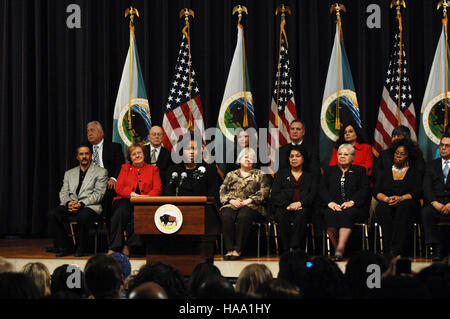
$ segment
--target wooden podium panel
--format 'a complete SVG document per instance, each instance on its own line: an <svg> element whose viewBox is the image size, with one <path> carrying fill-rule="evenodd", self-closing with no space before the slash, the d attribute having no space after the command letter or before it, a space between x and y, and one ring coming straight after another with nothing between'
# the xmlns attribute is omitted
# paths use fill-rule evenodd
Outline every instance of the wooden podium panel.
<svg viewBox="0 0 450 319"><path fill-rule="evenodd" d="M147 262L154 261L162 261L172 265L179 270L184 275L189 275L198 263L213 259L215 242L221 230L221 222L214 199L202 196L163 196L155 197L142 196L138 197L134 197L130 200L134 207L134 232L142 236L146 243L147 251ZM179 230L173 234L166 234L161 232L156 226L154 218L156 212L163 204L171 204L179 208L183 216L183 222Z"/></svg>
<svg viewBox="0 0 450 319"><path fill-rule="evenodd" d="M183 223L180 229L176 234L179 235L202 235L206 234L205 225L205 206L184 206L177 206L181 211L183 215ZM150 206L141 205L137 206L134 206L134 217L135 225L134 232L137 234L141 234L158 235L162 234L157 228L154 221L154 215L159 206Z"/></svg>

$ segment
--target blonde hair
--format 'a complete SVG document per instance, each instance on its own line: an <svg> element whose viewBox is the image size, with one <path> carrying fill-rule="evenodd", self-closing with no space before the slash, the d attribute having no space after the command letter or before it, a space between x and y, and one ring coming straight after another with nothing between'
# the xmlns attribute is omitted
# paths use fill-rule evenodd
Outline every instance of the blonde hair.
<svg viewBox="0 0 450 319"><path fill-rule="evenodd" d="M50 274L48 268L43 264L39 262L34 263L29 263L24 266L22 272L33 280L38 288L42 296L50 295Z"/></svg>
<svg viewBox="0 0 450 319"><path fill-rule="evenodd" d="M14 269L13 264L9 262L6 258L0 256L0 273L6 272L10 272L14 271Z"/></svg>
<svg viewBox="0 0 450 319"><path fill-rule="evenodd" d="M238 277L235 288L236 292L242 294L242 295L253 296L257 295L257 291L260 286L273 278L272 272L270 270L266 265L262 264L258 264L254 263L247 266L241 271Z"/></svg>

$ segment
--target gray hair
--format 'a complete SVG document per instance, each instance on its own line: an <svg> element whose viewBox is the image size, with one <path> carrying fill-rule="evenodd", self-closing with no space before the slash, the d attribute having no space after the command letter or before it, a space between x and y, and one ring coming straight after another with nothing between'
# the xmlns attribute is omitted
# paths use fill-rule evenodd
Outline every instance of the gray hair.
<svg viewBox="0 0 450 319"><path fill-rule="evenodd" d="M243 157L244 157L247 155L252 158L252 163L256 163L257 156L255 151L252 149L247 147L247 148L242 149L237 158L236 163L239 164L240 164L241 161Z"/></svg>
<svg viewBox="0 0 450 319"><path fill-rule="evenodd" d="M350 152L353 157L355 156L355 149L353 145L346 143L342 144L341 144L338 149L338 153L341 149L342 148L347 148Z"/></svg>
<svg viewBox="0 0 450 319"><path fill-rule="evenodd" d="M103 131L103 128L100 122L96 121L92 121L88 123L87 126L91 125L92 124L98 125L97 126L100 131Z"/></svg>

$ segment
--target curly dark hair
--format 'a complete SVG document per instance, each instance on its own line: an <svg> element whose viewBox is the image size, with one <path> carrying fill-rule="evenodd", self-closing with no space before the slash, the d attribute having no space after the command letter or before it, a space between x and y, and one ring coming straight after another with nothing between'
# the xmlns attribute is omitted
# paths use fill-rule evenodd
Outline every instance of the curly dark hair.
<svg viewBox="0 0 450 319"><path fill-rule="evenodd" d="M338 149L341 144L347 143L345 140L344 136L345 130L348 126L352 126L357 136L357 143L362 144L367 143L364 134L362 130L357 124L355 121L348 121L350 122L343 123L343 124L340 129L339 132L338 138L335 143L335 148Z"/></svg>
<svg viewBox="0 0 450 319"><path fill-rule="evenodd" d="M417 143L408 138L404 138L402 139L396 140L390 145L389 150L393 159L394 154L398 147L403 146L407 152L408 154L408 159L409 165L414 166L419 158L423 155Z"/></svg>

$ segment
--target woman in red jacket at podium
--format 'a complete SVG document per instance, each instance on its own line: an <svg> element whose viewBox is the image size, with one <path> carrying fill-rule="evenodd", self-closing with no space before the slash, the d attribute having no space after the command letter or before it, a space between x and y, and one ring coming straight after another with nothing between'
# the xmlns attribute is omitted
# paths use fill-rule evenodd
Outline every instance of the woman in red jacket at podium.
<svg viewBox="0 0 450 319"><path fill-rule="evenodd" d="M113 200L113 204L111 220L110 241L108 254L112 254L116 251L121 252L125 255L129 256L129 243L131 244L136 237L132 236L134 232L133 215L133 209L130 203L130 198L134 196L159 196L162 192L162 186L160 177L158 167L146 163L145 158L144 145L141 143L134 143L127 148L126 157L130 163L123 164L117 180L115 191L117 195ZM126 235L124 238L124 231Z"/></svg>

